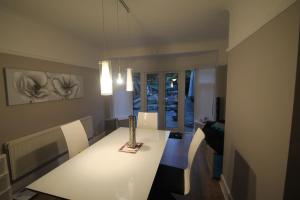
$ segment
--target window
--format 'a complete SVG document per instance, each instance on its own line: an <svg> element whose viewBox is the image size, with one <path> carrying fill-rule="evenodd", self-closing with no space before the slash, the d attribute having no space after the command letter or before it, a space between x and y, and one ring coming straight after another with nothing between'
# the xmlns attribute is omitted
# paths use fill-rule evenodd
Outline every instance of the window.
<svg viewBox="0 0 300 200"><path fill-rule="evenodd" d="M133 115L137 117L138 113L141 109L141 78L140 73L133 73L133 84L134 88L133 95Z"/></svg>
<svg viewBox="0 0 300 200"><path fill-rule="evenodd" d="M165 116L166 128L170 129L171 128L177 128L178 126L178 73L166 73L165 78Z"/></svg>
<svg viewBox="0 0 300 200"><path fill-rule="evenodd" d="M185 132L193 132L194 126L194 89L195 71L193 70L186 70L185 73L185 105L184 118L184 122Z"/></svg>
<svg viewBox="0 0 300 200"><path fill-rule="evenodd" d="M159 86L158 74L147 74L147 83L146 87L147 91L147 112L158 112L158 110Z"/></svg>

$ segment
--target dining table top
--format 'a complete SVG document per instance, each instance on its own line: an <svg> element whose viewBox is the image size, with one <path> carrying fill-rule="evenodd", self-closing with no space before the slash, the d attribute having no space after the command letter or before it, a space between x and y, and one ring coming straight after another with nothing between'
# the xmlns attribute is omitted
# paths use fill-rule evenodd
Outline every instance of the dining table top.
<svg viewBox="0 0 300 200"><path fill-rule="evenodd" d="M136 141L144 144L137 153L130 153L120 152L119 150L129 139L129 129L121 127L116 130L97 142L64 163L38 179L31 184L27 186L28 189L62 198L78 200L97 200L101 199L106 200L123 200L127 199L134 200L140 200L147 199L158 167L162 157L170 132L164 130L144 129L136 128Z"/></svg>

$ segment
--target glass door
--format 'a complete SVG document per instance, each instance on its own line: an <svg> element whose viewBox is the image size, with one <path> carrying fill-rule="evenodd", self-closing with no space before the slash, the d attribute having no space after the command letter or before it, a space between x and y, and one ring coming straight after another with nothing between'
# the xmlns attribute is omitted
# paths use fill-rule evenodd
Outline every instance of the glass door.
<svg viewBox="0 0 300 200"><path fill-rule="evenodd" d="M138 72L134 73L133 74L133 81L134 85L133 98L133 115L137 117L138 116L138 112L142 111L141 110L141 78L140 73L136 73Z"/></svg>
<svg viewBox="0 0 300 200"><path fill-rule="evenodd" d="M194 128L194 88L195 74L195 70L186 70L185 73L185 94L184 113L184 129L185 133L189 132L187 133L193 132Z"/></svg>
<svg viewBox="0 0 300 200"><path fill-rule="evenodd" d="M178 128L178 73L166 73L165 76L165 125L166 129L173 129Z"/></svg>
<svg viewBox="0 0 300 200"><path fill-rule="evenodd" d="M158 112L159 106L159 77L157 73L153 74L147 74L146 79L147 83L146 84L147 105L147 112Z"/></svg>
<svg viewBox="0 0 300 200"><path fill-rule="evenodd" d="M181 70L183 71L163 72L156 72L134 73L133 76L134 82L133 107L135 116L139 111L148 112L157 112L159 121L158 122L159 129L167 129L176 132L192 132L194 128L193 126L194 122L194 88L195 74L194 70Z"/></svg>

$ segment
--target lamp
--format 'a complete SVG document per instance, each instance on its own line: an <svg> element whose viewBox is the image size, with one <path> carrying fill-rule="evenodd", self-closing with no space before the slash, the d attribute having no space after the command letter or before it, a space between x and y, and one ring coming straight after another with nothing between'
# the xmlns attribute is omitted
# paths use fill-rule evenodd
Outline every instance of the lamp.
<svg viewBox="0 0 300 200"><path fill-rule="evenodd" d="M118 85L124 84L123 83L123 81L120 70L120 65L119 67L119 71L118 76L116 81Z"/></svg>
<svg viewBox="0 0 300 200"><path fill-rule="evenodd" d="M105 96L110 95L112 95L113 92L112 87L112 77L111 70L110 65L111 67L111 62L107 60L101 60L103 61L99 61L99 67L100 79L101 95ZM104 6L104 0L101 1L102 5L102 29L104 40L104 46L105 52L107 48L106 43L105 31Z"/></svg>
<svg viewBox="0 0 300 200"><path fill-rule="evenodd" d="M108 95L112 95L112 76L110 70L110 61L106 60L99 62L99 70L101 70L100 79L101 91L101 95L107 96Z"/></svg>
<svg viewBox="0 0 300 200"><path fill-rule="evenodd" d="M132 69L131 68L127 68L127 78L126 87L126 91L133 91L133 86L132 73Z"/></svg>
<svg viewBox="0 0 300 200"><path fill-rule="evenodd" d="M133 83L132 74L132 70L131 68L127 68L127 78L126 87L126 91L130 91L129 92L133 91ZM129 19L128 19L130 11L128 7L124 1L123 0L119 0L122 4L126 10L127 12L127 20L128 40L130 40L131 39L130 34L130 28Z"/></svg>
<svg viewBox="0 0 300 200"><path fill-rule="evenodd" d="M116 81L118 85L124 84L123 83L123 81L122 76L120 70L121 72L120 67L120 60L118 59L119 70L117 79ZM117 12L115 13L117 13L116 18L117 16L117 31L119 35L119 6L118 8L119 1L117 0L116 3Z"/></svg>

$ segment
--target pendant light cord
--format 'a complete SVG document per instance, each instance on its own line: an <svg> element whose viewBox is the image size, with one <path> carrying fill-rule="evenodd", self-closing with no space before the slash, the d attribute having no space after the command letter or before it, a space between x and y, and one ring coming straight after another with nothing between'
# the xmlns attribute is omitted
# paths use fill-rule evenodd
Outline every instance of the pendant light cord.
<svg viewBox="0 0 300 200"><path fill-rule="evenodd" d="M120 34L119 25L119 0L116 0L116 5L117 13L116 11L117 23L117 34L119 35ZM119 74L120 72L120 58L117 58L119 70Z"/></svg>
<svg viewBox="0 0 300 200"><path fill-rule="evenodd" d="M129 44L131 40L130 32L130 28L129 17L129 13L128 11L126 17L127 21L126 19L127 23L127 31L128 33L127 34ZM130 59L128 57L127 62L128 67L130 63Z"/></svg>
<svg viewBox="0 0 300 200"><path fill-rule="evenodd" d="M116 6L117 10L116 14L117 20L117 32L119 35L119 0L116 0Z"/></svg>
<svg viewBox="0 0 300 200"><path fill-rule="evenodd" d="M105 17L104 10L104 0L102 0L102 6L101 4L102 10L102 30L104 41L103 40L104 50L104 55L106 55L107 47L106 41L105 26L105 20L104 15Z"/></svg>

